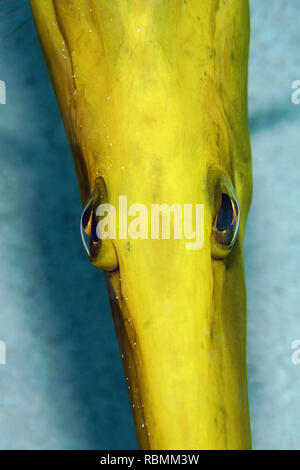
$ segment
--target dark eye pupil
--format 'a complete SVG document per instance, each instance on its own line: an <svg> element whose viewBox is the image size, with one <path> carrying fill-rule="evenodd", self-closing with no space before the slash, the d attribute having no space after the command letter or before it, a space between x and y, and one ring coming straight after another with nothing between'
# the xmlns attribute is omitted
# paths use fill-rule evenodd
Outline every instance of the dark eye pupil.
<svg viewBox="0 0 300 470"><path fill-rule="evenodd" d="M227 230L232 227L234 216L234 214L231 199L227 194L223 193L222 194L222 201L220 209L218 215L216 226L218 231L221 232L225 230Z"/></svg>
<svg viewBox="0 0 300 470"><path fill-rule="evenodd" d="M86 231L90 221L91 216L92 206L89 206L84 212L82 216L82 225L84 230Z"/></svg>
<svg viewBox="0 0 300 470"><path fill-rule="evenodd" d="M99 241L99 239L97 233L97 222L94 208L92 214L91 232L91 237L93 241L93 242L98 243Z"/></svg>
<svg viewBox="0 0 300 470"><path fill-rule="evenodd" d="M100 241L97 234L97 224L96 211L94 205L94 201L91 201L91 202L85 210L82 216L81 222L82 226L82 236L84 231L88 238L87 244L85 246L89 245L89 249L90 253L92 252L94 248L94 244L96 244Z"/></svg>

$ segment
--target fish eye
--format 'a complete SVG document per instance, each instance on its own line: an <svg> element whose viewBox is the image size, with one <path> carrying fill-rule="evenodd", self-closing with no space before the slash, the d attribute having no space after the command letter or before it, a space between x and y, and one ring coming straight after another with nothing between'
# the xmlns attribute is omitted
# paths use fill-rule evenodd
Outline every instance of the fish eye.
<svg viewBox="0 0 300 470"><path fill-rule="evenodd" d="M101 241L97 235L97 224L96 211L98 204L97 199L92 196L85 207L82 213L80 225L81 236L84 247L89 257L96 257L101 247Z"/></svg>
<svg viewBox="0 0 300 470"><path fill-rule="evenodd" d="M232 190L230 193L226 189L222 189L222 192L214 220L212 231L213 239L213 257L218 258L223 258L229 251L235 243L238 233L240 218L240 210L237 198Z"/></svg>
<svg viewBox="0 0 300 470"><path fill-rule="evenodd" d="M82 241L86 252L90 259L90 262L96 267L105 271L115 271L119 267L117 254L114 245L110 239L103 239L98 231L98 225L101 220L101 215L97 215L99 207L103 204L106 204L108 199L106 186L102 177L96 180L93 191L82 213L80 223L80 229Z"/></svg>

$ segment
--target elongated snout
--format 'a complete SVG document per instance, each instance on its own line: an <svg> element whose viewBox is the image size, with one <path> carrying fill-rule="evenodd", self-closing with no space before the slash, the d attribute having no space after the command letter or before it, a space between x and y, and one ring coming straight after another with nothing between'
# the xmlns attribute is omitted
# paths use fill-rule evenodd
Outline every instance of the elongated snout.
<svg viewBox="0 0 300 470"><path fill-rule="evenodd" d="M212 233L213 217L218 207L212 210L212 202L208 200L208 191L198 191L198 200L202 201L204 209L203 228L203 244L198 250L188 250L187 239L130 239L113 241L118 261L118 269L106 274L114 319L118 334L128 390L135 419L138 438L142 448L159 449L207 449L248 448L250 444L245 353L245 297L241 256L239 243L233 248L234 252L221 259L215 259L212 255Z"/></svg>
<svg viewBox="0 0 300 470"><path fill-rule="evenodd" d="M239 233L240 209L236 195L229 177L222 169L212 166L190 176L191 185L182 185L187 167L177 165L177 175L155 184L160 173L171 174L168 162L160 161L158 175L146 175L144 184L128 186L118 182L123 194L117 198L107 190L104 179L98 180L93 195L84 212L84 219L91 221L84 226L91 243L90 255L92 263L101 268L106 252L113 253L106 276L114 319L119 339L128 390L135 419L138 439L142 448L157 449L241 449L250 447L245 348L245 291L243 279L243 266ZM131 177L124 171L124 182Z"/></svg>

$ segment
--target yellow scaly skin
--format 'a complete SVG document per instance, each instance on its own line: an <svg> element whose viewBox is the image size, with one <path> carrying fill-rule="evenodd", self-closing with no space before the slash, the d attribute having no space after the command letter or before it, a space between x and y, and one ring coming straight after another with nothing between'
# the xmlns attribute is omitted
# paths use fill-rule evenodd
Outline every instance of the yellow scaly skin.
<svg viewBox="0 0 300 470"><path fill-rule="evenodd" d="M149 207L153 203L205 204L205 233L203 249L187 252L184 240L105 240L94 263L105 271L132 406L139 445L144 449L246 449L251 446L246 375L246 304L243 259L243 236L252 193L251 160L247 113L247 80L249 29L249 6L247 0L30 0L36 25L73 154L83 205L87 201L101 175L106 184L108 202L118 207L118 196L127 194L128 204L142 203ZM221 192L221 183L235 188L241 209L240 231L234 247L221 259L212 258L212 226Z"/></svg>

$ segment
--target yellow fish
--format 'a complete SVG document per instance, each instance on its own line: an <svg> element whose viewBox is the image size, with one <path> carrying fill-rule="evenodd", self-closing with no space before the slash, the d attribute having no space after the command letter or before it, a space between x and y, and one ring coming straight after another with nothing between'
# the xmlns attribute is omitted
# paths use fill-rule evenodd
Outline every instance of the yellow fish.
<svg viewBox="0 0 300 470"><path fill-rule="evenodd" d="M246 302L243 257L243 237L252 193L251 154L248 125L247 82L249 35L249 7L248 0L30 0L34 17L74 159L84 211L82 219L83 229L89 237L88 251L92 263L105 271L112 308L140 449L248 449L251 445L247 389L246 356ZM137 214L135 203L142 204L149 214L154 205L203 207L201 245L187 249L188 237L171 230L169 239L161 239L161 226L154 237L128 236L125 226L121 226L120 200L125 201L132 217ZM103 239L99 236L97 208L103 203L116 208L117 235ZM141 216L139 220L146 234L151 231ZM169 213L171 222L176 220L176 210Z"/></svg>

